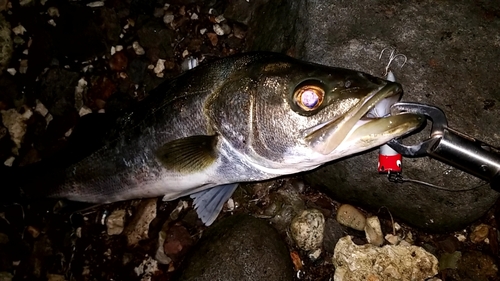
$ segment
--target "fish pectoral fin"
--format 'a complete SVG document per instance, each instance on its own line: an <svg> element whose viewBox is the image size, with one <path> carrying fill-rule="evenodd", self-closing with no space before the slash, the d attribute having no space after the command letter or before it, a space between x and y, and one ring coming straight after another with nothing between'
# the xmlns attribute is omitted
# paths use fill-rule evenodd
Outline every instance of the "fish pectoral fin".
<svg viewBox="0 0 500 281"><path fill-rule="evenodd" d="M194 201L195 209L199 217L206 226L211 225L215 220L219 214L222 209L224 204L231 197L238 185L238 182L233 184L229 184L217 186L212 188L195 193L190 196Z"/></svg>
<svg viewBox="0 0 500 281"><path fill-rule="evenodd" d="M196 135L188 137L174 140L165 144L156 151L156 155L162 164L167 168L180 172L184 172L188 173L201 171L211 165L217 159L217 153L216 149L218 137L216 136Z"/></svg>

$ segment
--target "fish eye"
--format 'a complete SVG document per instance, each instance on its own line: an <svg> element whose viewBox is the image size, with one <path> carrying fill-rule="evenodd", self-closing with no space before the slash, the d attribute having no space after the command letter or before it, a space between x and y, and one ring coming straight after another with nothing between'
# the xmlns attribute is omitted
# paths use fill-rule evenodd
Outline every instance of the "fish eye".
<svg viewBox="0 0 500 281"><path fill-rule="evenodd" d="M294 99L296 104L302 109L306 111L312 111L318 108L322 103L324 99L325 93L324 89L316 85L306 85L302 84L301 86L297 87L294 93Z"/></svg>

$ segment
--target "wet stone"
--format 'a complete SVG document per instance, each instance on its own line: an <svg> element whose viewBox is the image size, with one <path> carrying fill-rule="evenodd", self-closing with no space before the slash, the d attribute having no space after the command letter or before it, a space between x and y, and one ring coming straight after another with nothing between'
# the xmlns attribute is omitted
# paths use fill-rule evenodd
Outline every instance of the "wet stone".
<svg viewBox="0 0 500 281"><path fill-rule="evenodd" d="M163 23L156 20L151 20L143 25L137 32L139 38L139 42L142 47L146 49L159 49L158 57L164 59L173 56L173 50L172 45L175 35L172 30L165 28Z"/></svg>
<svg viewBox="0 0 500 281"><path fill-rule="evenodd" d="M325 223L325 227L323 244L323 248L324 248L326 252L333 253L335 246L340 238L344 236L345 234L345 230L343 226L334 219L328 218Z"/></svg>
<svg viewBox="0 0 500 281"><path fill-rule="evenodd" d="M411 55L411 60L421 62L409 68L398 69L395 75L406 90L403 99L437 106L443 109L449 122L453 128L496 146L500 143L497 125L500 121L500 115L496 114L499 105L488 101L498 100L500 83L497 77L500 58L497 41L491 39L500 36L498 25L498 1L491 1L487 4L461 0L452 5L433 5L431 1L404 3L369 1L362 5L355 1L304 0L300 1L269 1L253 16L247 37L248 50L268 50L286 52L302 59L333 66L359 70L382 77L387 61L378 60L381 51L390 46L398 47L398 52ZM458 191L451 192L438 188L432 188L415 182L400 184L387 182L387 177L377 174L378 151L374 150L327 165L307 175L308 182L326 188L331 197L341 201L377 209L383 206L389 208L394 216L401 218L415 226L438 232L460 229L481 217L497 200L500 194L481 182L476 178L440 162L425 157L404 161L404 177L433 184ZM365 8L374 5L382 8L377 12ZM449 83L450 87L443 89L443 83ZM439 93L432 93L433 89L442 89ZM457 100L457 93L465 93Z"/></svg>
<svg viewBox="0 0 500 281"><path fill-rule="evenodd" d="M266 221L245 215L235 215L218 222L205 231L201 240L194 246L193 250L184 261L178 277L174 280L184 281L189 280L203 281L208 280L235 280L248 281L253 280L286 281L293 280L293 265L288 251L279 234Z"/></svg>
<svg viewBox="0 0 500 281"><path fill-rule="evenodd" d="M193 244L193 240L190 234L184 226L178 225L174 225L171 227L169 227L165 234L165 240L163 246L165 254L170 258L175 261L177 261L184 256L186 252L190 249Z"/></svg>
<svg viewBox="0 0 500 281"><path fill-rule="evenodd" d="M253 15L261 5L269 1L270 0L245 1L247 0L237 0L235 1L230 1L224 12L224 16L228 19L242 24L248 25Z"/></svg>
<svg viewBox="0 0 500 281"><path fill-rule="evenodd" d="M299 215L294 218L290 226L291 235L298 247L304 250L308 251L315 250L321 247L323 241L325 224L325 220L323 215L320 211L313 209L308 209L310 210L305 210Z"/></svg>
<svg viewBox="0 0 500 281"><path fill-rule="evenodd" d="M12 56L13 48L13 44L10 35L11 31L10 30L10 25L5 19L2 14L1 16L0 14L0 74L7 67L10 60Z"/></svg>
<svg viewBox="0 0 500 281"><path fill-rule="evenodd" d="M134 214L131 219L129 224L125 228L124 232L127 237L128 245L132 246L137 245L140 241L149 238L149 225L156 216L157 208L157 199L155 198L143 200L137 207Z"/></svg>
<svg viewBox="0 0 500 281"><path fill-rule="evenodd" d="M346 226L356 230L363 231L366 224L366 217L358 210L353 206L348 204L342 204L338 209L336 218L339 223Z"/></svg>
<svg viewBox="0 0 500 281"><path fill-rule="evenodd" d="M378 218L379 217L374 216L366 219L366 223L365 228L364 228L367 240L370 244L377 246L381 246L382 245L384 241L384 237L382 231L380 222Z"/></svg>
<svg viewBox="0 0 500 281"><path fill-rule="evenodd" d="M107 231L108 235L117 235L122 233L124 228L125 219L126 211L123 209L117 209L112 212L109 216L106 221Z"/></svg>
<svg viewBox="0 0 500 281"><path fill-rule="evenodd" d="M471 242L475 243L479 243L485 241L486 237L487 239L489 234L490 228L491 227L485 224L481 224L476 226L475 226L471 234L470 233L470 238Z"/></svg>
<svg viewBox="0 0 500 281"><path fill-rule="evenodd" d="M402 246L388 245L381 247L374 246L369 244L359 246L353 243L350 236L340 239L336 247L333 259L333 263L335 267L335 272L334 279L337 281L362 280L424 280L438 274L438 260L434 256L427 252L422 248L415 246Z"/></svg>
<svg viewBox="0 0 500 281"><path fill-rule="evenodd" d="M74 92L80 78L78 73L72 72L64 69L56 68L51 68L41 79L40 96L40 100L54 117L62 117L77 110L74 108L75 98Z"/></svg>
<svg viewBox="0 0 500 281"><path fill-rule="evenodd" d="M498 278L498 260L486 254L476 251L462 253L462 257L458 263L458 269L457 267L458 275L457 280L471 280L480 281L495 280L492 278Z"/></svg>

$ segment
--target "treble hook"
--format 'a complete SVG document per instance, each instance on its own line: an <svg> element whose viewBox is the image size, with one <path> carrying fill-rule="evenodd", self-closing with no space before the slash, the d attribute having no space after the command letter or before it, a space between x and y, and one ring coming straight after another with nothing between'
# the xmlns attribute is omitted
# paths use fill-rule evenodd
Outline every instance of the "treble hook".
<svg viewBox="0 0 500 281"><path fill-rule="evenodd" d="M379 59L380 61L385 51L390 49L392 50L389 57L389 61L385 68L385 72L384 76L387 76L391 64L397 57L401 57L405 59L404 60L400 67L401 68L406 64L407 60L407 59L406 55L402 54L395 54L396 48L386 47L381 52L379 56Z"/></svg>

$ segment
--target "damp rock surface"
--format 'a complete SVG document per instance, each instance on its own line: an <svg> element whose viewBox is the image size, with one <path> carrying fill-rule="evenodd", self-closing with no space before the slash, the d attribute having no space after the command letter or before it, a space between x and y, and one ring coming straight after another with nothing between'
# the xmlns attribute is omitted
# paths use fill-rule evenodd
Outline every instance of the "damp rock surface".
<svg viewBox="0 0 500 281"><path fill-rule="evenodd" d="M194 280L202 281L207 280L254 280L287 281L293 279L293 266L287 249L276 231L265 221L245 215L238 215L226 219L216 224L205 232L203 238L194 246L195 250L184 260L184 266L178 279L183 281Z"/></svg>

